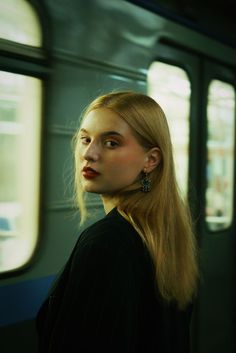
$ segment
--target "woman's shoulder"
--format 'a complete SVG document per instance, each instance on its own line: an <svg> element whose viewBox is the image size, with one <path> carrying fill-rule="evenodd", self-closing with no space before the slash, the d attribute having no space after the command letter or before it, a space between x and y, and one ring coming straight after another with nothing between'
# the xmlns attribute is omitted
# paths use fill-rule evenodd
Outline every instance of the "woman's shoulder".
<svg viewBox="0 0 236 353"><path fill-rule="evenodd" d="M137 258L140 262L140 245L138 245L141 239L132 226L119 214L117 210L112 210L107 216L88 227L82 232L72 253L68 265L71 273L75 272L77 274L84 271L94 273L106 273L114 272L117 268L124 276L128 269L133 271L136 267Z"/></svg>
<svg viewBox="0 0 236 353"><path fill-rule="evenodd" d="M143 246L142 241L140 237L131 224L120 215L116 208L111 211L103 218L90 226L84 230L80 236L78 241L77 246L82 247L92 247L90 246L111 250L126 252L135 251L139 248Z"/></svg>

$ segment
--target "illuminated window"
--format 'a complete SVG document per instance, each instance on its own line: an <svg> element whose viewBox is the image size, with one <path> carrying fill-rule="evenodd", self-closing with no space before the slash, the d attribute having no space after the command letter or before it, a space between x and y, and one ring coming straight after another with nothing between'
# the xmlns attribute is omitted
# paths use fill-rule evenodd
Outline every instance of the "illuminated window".
<svg viewBox="0 0 236 353"><path fill-rule="evenodd" d="M0 272L10 271L21 267L29 261L36 246L38 231L39 197L40 140L41 134L41 101L42 92L41 81L36 78L9 72L0 71ZM33 46L41 46L41 30L37 16L30 4L25 0L8 0L0 2L0 38L16 43ZM17 63L13 70L17 70ZM1 45L5 41L0 41Z"/></svg>
<svg viewBox="0 0 236 353"><path fill-rule="evenodd" d="M208 129L207 152L208 161L207 166L207 179L206 202L206 220L210 230L219 230L227 228L232 223L233 203L234 155L234 148L235 144L234 140L235 128L235 91L233 86L227 83L217 80L212 80L209 86L208 96L207 117Z"/></svg>
<svg viewBox="0 0 236 353"><path fill-rule="evenodd" d="M0 71L0 184L0 271L7 271L21 266L27 262L31 256L34 250L37 238L38 226L39 180L40 145L41 125L41 81L35 78Z"/></svg>
<svg viewBox="0 0 236 353"><path fill-rule="evenodd" d="M191 93L191 89L188 77L185 71L178 67L160 62L153 62L149 69L148 76L148 94L158 102L165 112L169 126L172 140L175 163L177 179L180 189L185 197L187 193L188 179L189 130L190 95Z"/></svg>
<svg viewBox="0 0 236 353"><path fill-rule="evenodd" d="M0 71L0 76L0 187L0 270L4 271L20 267L28 261L32 254L36 243L38 226L39 182L40 141L41 127L41 81L35 78Z"/></svg>
<svg viewBox="0 0 236 353"><path fill-rule="evenodd" d="M2 0L0 3L0 38L2 38L19 43L38 47L41 46L41 32L39 23L38 18L34 10L26 0Z"/></svg>

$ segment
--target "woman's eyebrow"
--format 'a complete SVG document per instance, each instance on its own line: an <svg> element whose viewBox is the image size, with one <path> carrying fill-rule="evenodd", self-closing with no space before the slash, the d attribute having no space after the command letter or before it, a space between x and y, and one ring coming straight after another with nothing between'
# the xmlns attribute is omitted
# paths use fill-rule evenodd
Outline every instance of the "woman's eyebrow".
<svg viewBox="0 0 236 353"><path fill-rule="evenodd" d="M102 133L101 134L102 137L106 137L111 135L115 135L118 136L123 137L123 135L116 131L110 130L112 131L106 131ZM89 134L89 133L86 129L82 128L81 128L79 132L83 132Z"/></svg>
<svg viewBox="0 0 236 353"><path fill-rule="evenodd" d="M112 135L123 137L124 136L116 131L107 131L101 134L102 137L106 137Z"/></svg>
<svg viewBox="0 0 236 353"><path fill-rule="evenodd" d="M79 133L84 132L84 133L88 133L88 131L86 129L82 128L79 130Z"/></svg>

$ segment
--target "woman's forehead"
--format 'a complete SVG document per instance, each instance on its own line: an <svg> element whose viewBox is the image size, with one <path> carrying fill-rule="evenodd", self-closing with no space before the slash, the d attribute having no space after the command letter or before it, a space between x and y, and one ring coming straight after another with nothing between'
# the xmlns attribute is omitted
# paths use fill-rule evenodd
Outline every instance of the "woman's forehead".
<svg viewBox="0 0 236 353"><path fill-rule="evenodd" d="M85 130L89 133L95 132L114 131L121 134L130 132L131 134L131 129L129 125L116 113L106 108L98 108L100 109L93 110L88 113L84 118L81 125L80 130L80 131L84 131Z"/></svg>

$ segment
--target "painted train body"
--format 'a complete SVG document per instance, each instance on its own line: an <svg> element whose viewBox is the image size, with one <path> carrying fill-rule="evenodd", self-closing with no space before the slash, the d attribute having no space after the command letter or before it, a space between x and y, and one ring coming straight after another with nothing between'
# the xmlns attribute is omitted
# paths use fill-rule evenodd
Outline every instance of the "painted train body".
<svg viewBox="0 0 236 353"><path fill-rule="evenodd" d="M78 226L80 216L74 212L72 200L73 159L71 141L79 123L79 117L87 104L96 96L114 90L133 90L145 93L151 92L150 66L155 62L180 68L185 74L190 94L188 100L188 121L187 166L186 187L192 206L201 252L202 279L192 325L192 344L194 353L233 353L236 347L234 336L236 323L235 302L235 260L236 256L235 237L235 178L227 176L229 172L234 176L235 98L236 76L236 48L200 32L175 18L168 18L160 12L146 9L131 2L120 0L71 0L67 1L53 0L33 0L27 3L38 16L43 39L41 47L19 44L14 40L0 39L0 71L38 78L42 84L40 146L36 161L39 169L39 183L32 193L38 194L37 205L37 235L30 260L21 268L9 271L3 269L0 279L0 336L2 353L25 352L36 352L36 336L34 324L35 315L53 280L65 263L81 230ZM221 91L230 86L233 103L233 116L231 124L232 141L227 153L219 147L219 155L225 155L224 164L226 170L227 193L230 204L228 213L223 217L223 210L206 211L209 197L206 193L210 176L216 170L221 181L221 166L210 168L209 157L214 160L209 151L209 126L214 126L214 119L209 119L209 99L209 84L214 80L227 86L220 86ZM99 198L92 196L87 200L92 222L102 216L103 211ZM4 232L0 227L0 257L4 258ZM32 213L28 212L25 220L33 218ZM0 220L3 228L4 218L1 214L0 206ZM13 259L16 253L9 253ZM177 87L176 96L181 89ZM158 73L156 79L158 85Z"/></svg>

